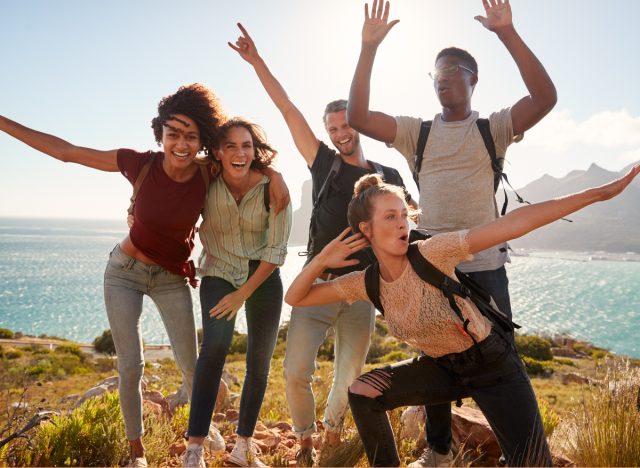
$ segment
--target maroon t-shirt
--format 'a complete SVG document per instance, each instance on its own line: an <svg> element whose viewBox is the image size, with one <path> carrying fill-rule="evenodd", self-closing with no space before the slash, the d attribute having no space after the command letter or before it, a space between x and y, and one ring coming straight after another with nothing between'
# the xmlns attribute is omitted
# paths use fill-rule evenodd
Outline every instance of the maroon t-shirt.
<svg viewBox="0 0 640 468"><path fill-rule="evenodd" d="M195 226L203 208L207 190L201 173L198 169L190 180L185 182L177 182L168 177L162 166L164 156L163 152L157 152L152 166L146 176L138 192L134 209L134 223L129 232L129 237L136 248L159 265L171 272L186 276L193 280L195 271L193 263L188 261L194 245ZM117 156L117 162L120 170L133 186L143 166L150 160L151 152L142 153L128 149L119 149Z"/></svg>

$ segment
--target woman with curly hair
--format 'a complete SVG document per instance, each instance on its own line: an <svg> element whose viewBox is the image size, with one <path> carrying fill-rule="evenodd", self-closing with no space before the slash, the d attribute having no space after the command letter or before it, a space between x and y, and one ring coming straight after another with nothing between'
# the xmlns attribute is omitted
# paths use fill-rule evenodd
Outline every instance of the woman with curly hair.
<svg viewBox="0 0 640 468"><path fill-rule="evenodd" d="M347 229L323 249L296 278L287 292L286 302L294 306L307 306L339 301L371 300L366 287L373 291L373 283L364 281L367 275L379 283L379 298L390 333L423 351L420 357L373 370L361 376L349 388L349 401L357 428L363 442L370 466L398 466L400 462L386 411L402 406L443 403L471 396L486 416L497 437L509 466L553 466L535 397L523 365L507 332L502 330L498 320L488 319L470 299L457 296L446 297L442 290L422 280L412 266L419 254L445 275L447 285L456 280L455 266L480 251L518 237L598 201L608 200L622 192L640 172L639 164L624 176L605 185L560 198L519 208L492 222L467 230L437 235L410 245L407 216L411 213L401 189L384 183L377 175L365 176L358 181L348 212L349 223L354 234L349 237ZM339 268L354 263L347 257L370 244L379 263L379 275L374 278L375 270L353 272L330 282L315 283L316 278L327 268Z"/></svg>
<svg viewBox="0 0 640 468"><path fill-rule="evenodd" d="M228 461L239 466L266 466L260 460L251 440L266 389L271 359L276 343L282 304L283 290L278 267L284 263L291 224L291 205L278 214L268 209L265 197L268 178L259 172L270 163L277 153L268 143L259 126L240 118L233 118L220 127L220 145L213 154L218 177L212 182L204 212L204 221L199 231L203 247L198 270L202 280L200 291L204 337L196 367L188 428L189 444L184 457L184 466L204 467L202 444L207 433L215 405L220 379L233 334L236 315L241 306L245 305L248 336L246 359L246 373L241 396L236 444Z"/></svg>
<svg viewBox="0 0 640 468"><path fill-rule="evenodd" d="M158 106L158 115L151 121L155 137L163 151L142 153L129 149L99 150L76 146L59 138L25 127L0 115L0 130L55 159L109 172L121 172L137 190L137 198L132 197L132 212L129 234L111 251L104 277L104 290L106 310L117 354L120 400L127 438L131 449L131 466L147 466L142 438L143 431L141 383L144 367L140 320L144 295L149 296L156 304L170 341L176 362L183 375L183 380L190 393L197 355L196 332L189 284L195 287L195 268L189 257L192 251L196 224L204 207L210 175L207 157L218 144L218 128L224 119L220 104L213 92L199 83L180 87L177 92L162 99ZM201 151L206 157L197 156Z"/></svg>

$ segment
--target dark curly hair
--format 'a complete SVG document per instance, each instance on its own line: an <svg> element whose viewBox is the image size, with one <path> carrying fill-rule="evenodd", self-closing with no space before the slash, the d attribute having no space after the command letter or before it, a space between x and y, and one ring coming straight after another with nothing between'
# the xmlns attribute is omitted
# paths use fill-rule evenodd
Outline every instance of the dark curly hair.
<svg viewBox="0 0 640 468"><path fill-rule="evenodd" d="M180 87L176 93L162 98L158 105L158 115L151 122L157 144L162 142L163 125L175 115L182 114L192 119L196 124L200 133L201 149L208 156L218 145L219 132L218 127L225 118L220 102L213 92L203 84L196 83Z"/></svg>
<svg viewBox="0 0 640 468"><path fill-rule="evenodd" d="M250 167L262 172L265 168L270 167L276 158L277 152L268 142L264 131L260 126L241 117L233 117L224 122L218 129L219 135L219 140L216 149L219 149L229 130L233 128L240 127L244 128L250 133L255 153L255 157ZM220 162L212 157L213 161L212 173L215 175L220 173L222 167Z"/></svg>

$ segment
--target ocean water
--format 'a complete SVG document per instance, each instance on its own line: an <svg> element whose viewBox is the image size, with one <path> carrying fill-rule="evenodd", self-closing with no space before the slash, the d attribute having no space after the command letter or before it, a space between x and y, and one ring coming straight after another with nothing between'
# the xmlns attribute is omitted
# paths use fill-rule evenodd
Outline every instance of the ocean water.
<svg viewBox="0 0 640 468"><path fill-rule="evenodd" d="M64 337L83 342L90 342L108 327L103 301L102 279L109 252L126 234L125 222L74 220L45 220L0 218L0 326L33 335L47 334ZM531 252L524 256L514 256L508 267L514 319L523 326L523 331L548 334L567 333L622 354L640 357L640 263L637 255L613 255L601 253ZM151 344L168 343L167 335L151 301L145 298L141 325L145 341ZM305 258L296 255L303 247L292 246L281 272L286 289L304 263ZM201 323L198 291L192 291L197 324ZM242 310L237 325L240 332L246 329ZM290 307L284 304L281 321L289 319Z"/></svg>

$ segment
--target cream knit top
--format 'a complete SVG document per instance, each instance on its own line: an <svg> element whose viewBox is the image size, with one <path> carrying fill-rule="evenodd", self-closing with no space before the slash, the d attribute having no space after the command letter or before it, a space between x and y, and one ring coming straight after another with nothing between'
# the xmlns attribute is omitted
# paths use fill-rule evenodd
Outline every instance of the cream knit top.
<svg viewBox="0 0 640 468"><path fill-rule="evenodd" d="M380 290L381 302L385 310L385 318L390 332L396 337L421 350L430 357L439 357L447 354L462 352L473 345L473 341L463 330L462 323L450 306L448 301L441 290L421 280L408 262L405 270L395 281L387 282L380 278ZM438 269L447 275L456 279L454 269L459 262L472 259L466 238L467 230L436 235L418 243L421 254ZM331 282L344 300L350 303L360 300L369 300L366 291L363 271L356 271L338 278ZM470 320L468 330L479 343L490 334L491 322L482 315L471 301L454 296L463 316Z"/></svg>

